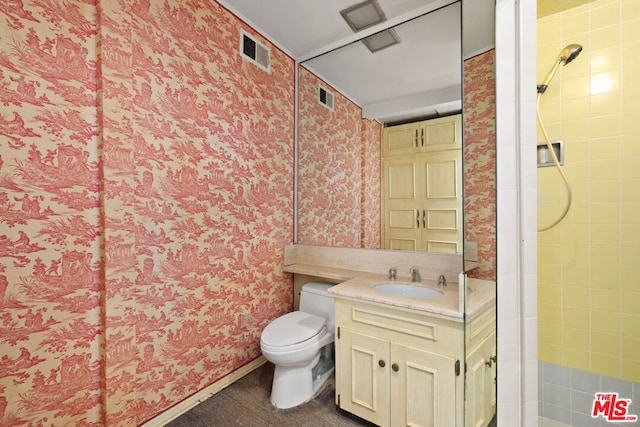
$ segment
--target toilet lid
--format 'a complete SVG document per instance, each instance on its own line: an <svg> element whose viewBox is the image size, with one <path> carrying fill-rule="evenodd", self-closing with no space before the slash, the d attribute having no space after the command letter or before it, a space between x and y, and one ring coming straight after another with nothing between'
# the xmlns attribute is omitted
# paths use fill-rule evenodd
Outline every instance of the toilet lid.
<svg viewBox="0 0 640 427"><path fill-rule="evenodd" d="M299 311L294 311L278 318L271 322L263 331L261 335L262 342L270 346L283 347L294 345L308 340L315 336L324 329L325 319L319 316Z"/></svg>

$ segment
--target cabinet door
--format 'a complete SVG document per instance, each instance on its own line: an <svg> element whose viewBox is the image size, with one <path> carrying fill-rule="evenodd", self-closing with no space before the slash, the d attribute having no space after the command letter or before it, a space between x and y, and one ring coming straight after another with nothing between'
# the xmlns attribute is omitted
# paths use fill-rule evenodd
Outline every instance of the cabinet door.
<svg viewBox="0 0 640 427"><path fill-rule="evenodd" d="M422 151L436 151L456 149L461 149L462 145L462 136L461 115L456 115L430 120L423 122L423 134Z"/></svg>
<svg viewBox="0 0 640 427"><path fill-rule="evenodd" d="M461 150L458 149L406 157L387 159L383 161L383 248L393 249L447 253L458 253L462 251L462 191Z"/></svg>
<svg viewBox="0 0 640 427"><path fill-rule="evenodd" d="M467 358L467 382L466 393L467 393L465 417L467 427L484 427L488 425L495 413L496 408L495 393L496 393L495 384L496 368L495 359L491 359L496 355L495 338L495 333L492 333L473 350L469 354Z"/></svg>
<svg viewBox="0 0 640 427"><path fill-rule="evenodd" d="M448 253L458 253L462 251L462 156L461 149L430 153L420 157L417 176L420 181L417 185L419 193L417 198L421 201L423 234L421 251Z"/></svg>
<svg viewBox="0 0 640 427"><path fill-rule="evenodd" d="M339 405L344 410L380 426L388 426L390 421L389 383L390 349L389 341L354 332L344 328L340 328L340 336L336 343L336 383Z"/></svg>
<svg viewBox="0 0 640 427"><path fill-rule="evenodd" d="M422 191L417 187L421 179L416 175L420 164L413 158L404 158L386 159L383 163L383 228L384 248L415 251L422 250L421 235L421 223L422 219L420 210L421 202L418 197Z"/></svg>
<svg viewBox="0 0 640 427"><path fill-rule="evenodd" d="M390 156L403 155L419 152L421 139L425 134L420 122L388 127L383 129L382 136L382 157Z"/></svg>
<svg viewBox="0 0 640 427"><path fill-rule="evenodd" d="M458 149L462 148L462 136L461 115L454 115L435 119L387 127L382 130L382 156L384 157L415 154L423 152L428 152L445 150Z"/></svg>
<svg viewBox="0 0 640 427"><path fill-rule="evenodd" d="M455 369L455 359L448 357L392 343L391 350L391 388L391 426L400 426L450 427L455 425L456 402Z"/></svg>

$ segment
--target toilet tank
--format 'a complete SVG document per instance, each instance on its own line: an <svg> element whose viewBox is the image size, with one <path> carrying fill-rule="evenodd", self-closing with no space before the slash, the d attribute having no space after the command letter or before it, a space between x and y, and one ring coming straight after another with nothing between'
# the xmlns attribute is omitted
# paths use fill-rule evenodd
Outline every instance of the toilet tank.
<svg viewBox="0 0 640 427"><path fill-rule="evenodd" d="M328 292L328 289L335 284L322 282L310 282L304 285L303 285L300 296L299 311L300 311L312 314L325 318L327 321L327 327L329 331L333 331L334 325L334 300L333 295Z"/></svg>

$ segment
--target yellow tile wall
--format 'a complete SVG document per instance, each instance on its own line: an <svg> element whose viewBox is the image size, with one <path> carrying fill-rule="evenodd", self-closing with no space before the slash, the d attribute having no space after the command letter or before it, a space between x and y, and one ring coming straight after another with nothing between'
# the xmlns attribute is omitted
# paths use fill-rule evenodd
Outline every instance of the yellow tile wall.
<svg viewBox="0 0 640 427"><path fill-rule="evenodd" d="M540 101L540 111L550 139L563 139L565 146L565 170L573 189L573 204L567 217L554 230L538 233L538 275L539 357L541 361L640 383L640 0L599 0L538 19L537 75L540 82L552 66L562 48L571 43L581 44L584 50L573 62L560 68ZM539 226L544 227L553 221L563 209L566 196L560 176L554 168L539 168L538 173ZM538 129L538 141L545 141L542 132Z"/></svg>

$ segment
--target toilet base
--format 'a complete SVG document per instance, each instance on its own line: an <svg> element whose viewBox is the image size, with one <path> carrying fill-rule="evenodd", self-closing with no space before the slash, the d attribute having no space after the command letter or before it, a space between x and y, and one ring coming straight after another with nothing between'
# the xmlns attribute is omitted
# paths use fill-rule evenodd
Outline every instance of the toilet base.
<svg viewBox="0 0 640 427"><path fill-rule="evenodd" d="M282 409L292 408L308 401L313 398L334 372L333 360L327 360L319 353L310 364L304 367L299 368L283 367L276 365L274 371L274 375L270 399L273 406ZM320 369L314 369L314 367L320 367Z"/></svg>

